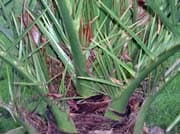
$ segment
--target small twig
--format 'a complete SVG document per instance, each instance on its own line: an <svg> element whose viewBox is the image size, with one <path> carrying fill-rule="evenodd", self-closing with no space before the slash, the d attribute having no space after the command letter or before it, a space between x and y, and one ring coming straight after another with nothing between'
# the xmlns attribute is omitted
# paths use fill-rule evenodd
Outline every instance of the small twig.
<svg viewBox="0 0 180 134"><path fill-rule="evenodd" d="M117 111L111 108L108 108L108 110L109 110L115 114L120 117L124 117L124 116L128 115L128 109L123 113Z"/></svg>
<svg viewBox="0 0 180 134"><path fill-rule="evenodd" d="M49 83L58 77L63 73L61 72L51 78L47 83Z"/></svg>
<svg viewBox="0 0 180 134"><path fill-rule="evenodd" d="M166 77L171 74L172 71L175 70L176 67L180 66L180 59L177 59L175 63L166 71L164 76Z"/></svg>
<svg viewBox="0 0 180 134"><path fill-rule="evenodd" d="M170 125L166 130L167 133L169 133L175 125L179 123L180 121L180 113L176 118Z"/></svg>

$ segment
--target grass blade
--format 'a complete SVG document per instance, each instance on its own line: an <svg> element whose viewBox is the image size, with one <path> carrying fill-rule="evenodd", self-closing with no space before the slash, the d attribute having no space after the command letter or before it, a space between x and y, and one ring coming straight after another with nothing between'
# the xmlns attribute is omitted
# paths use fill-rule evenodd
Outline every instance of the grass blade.
<svg viewBox="0 0 180 134"><path fill-rule="evenodd" d="M80 79L90 81L99 83L104 84L110 86L116 87L120 87L120 85L116 84L113 83L113 82L106 80L97 78L87 77L80 77L79 75L78 79Z"/></svg>

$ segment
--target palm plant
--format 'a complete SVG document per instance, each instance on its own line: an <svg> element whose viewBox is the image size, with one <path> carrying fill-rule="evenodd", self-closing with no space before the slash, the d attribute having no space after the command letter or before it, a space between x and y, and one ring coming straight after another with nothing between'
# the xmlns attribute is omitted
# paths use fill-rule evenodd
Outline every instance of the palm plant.
<svg viewBox="0 0 180 134"><path fill-rule="evenodd" d="M13 108L18 111L11 114L15 119L20 121L30 132L33 131L27 124L21 121L19 116L13 114L18 114L20 106L26 107L28 99L36 93L40 97L38 101L32 104L38 107L38 103L45 103L41 106L39 111L43 112L46 104L51 105L53 113L59 128L64 131L71 132L77 132L73 123L69 118L67 112L67 105L63 103L60 108L46 96L49 92L50 87L48 86L57 76L51 79L48 72L51 68L47 63L49 57L60 62L63 71L59 71L62 75L61 80L59 80L57 92L63 96L60 100L72 99L74 96L67 98L68 88L65 83L67 75L70 75L76 91L79 97L86 98L98 94L103 94L111 97L112 103L110 106L114 111L121 112L125 111L130 98L142 81L147 77L149 87L145 90L147 98L139 114L135 128L135 133L141 133L144 121L147 111L153 100L161 90L157 92L155 88L161 89L170 80L175 78L178 73L178 69L173 69L170 75L164 75L167 70L179 55L177 53L180 49L180 41L178 38L180 34L179 20L178 16L179 10L179 0L165 1L160 0L156 1L150 0L145 1L115 0L109 1L93 0L89 1L83 0L38 1L34 0L30 2L26 0L20 4L21 10L17 13L15 12L11 13L7 9L9 1L0 1L4 24L0 28L0 57L7 71L8 88L10 97L9 101L13 103ZM117 120L118 116L111 111L107 111L105 115L110 118ZM33 106L27 106L31 111ZM22 19L18 20L17 15ZM164 81L160 80L163 76ZM22 99L25 101L23 105Z"/></svg>

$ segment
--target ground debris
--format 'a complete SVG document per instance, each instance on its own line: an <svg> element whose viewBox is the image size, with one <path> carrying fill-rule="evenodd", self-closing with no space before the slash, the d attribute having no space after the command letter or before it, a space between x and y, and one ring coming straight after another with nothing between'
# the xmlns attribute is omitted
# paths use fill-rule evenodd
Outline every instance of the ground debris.
<svg viewBox="0 0 180 134"><path fill-rule="evenodd" d="M113 120L108 118L104 116L104 114L108 109L109 105L111 101L110 97L101 94L84 99L76 99L68 101L67 102L68 105L70 110L69 113L70 117L73 120L78 132L78 134L126 134L132 134L140 107L144 100L143 93L139 91L136 91L132 96L129 101L127 109L128 113L123 115L119 117L119 120ZM66 133L58 129L55 118L54 117L50 106L47 106L47 109L45 113L46 117L44 118L40 115L38 113L30 112L26 111L28 110L21 110L21 115L22 113L23 120L36 129L39 134L66 134ZM150 134L150 130L148 127L148 133Z"/></svg>

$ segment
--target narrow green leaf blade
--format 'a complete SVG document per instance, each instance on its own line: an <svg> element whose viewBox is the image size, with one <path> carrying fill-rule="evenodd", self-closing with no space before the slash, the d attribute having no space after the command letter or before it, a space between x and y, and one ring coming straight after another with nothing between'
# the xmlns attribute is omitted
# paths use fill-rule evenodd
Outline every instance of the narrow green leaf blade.
<svg viewBox="0 0 180 134"><path fill-rule="evenodd" d="M100 5L104 8L107 13L110 14L111 17L116 20L121 27L128 32L129 36L130 34L131 36L138 44L145 52L145 53L151 57L153 60L154 58L154 57L153 53L149 50L148 49L138 36L136 36L136 34L129 28L125 25L123 23L119 18L119 17L116 16L108 7L103 4L104 3L99 0Z"/></svg>

